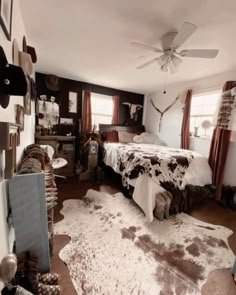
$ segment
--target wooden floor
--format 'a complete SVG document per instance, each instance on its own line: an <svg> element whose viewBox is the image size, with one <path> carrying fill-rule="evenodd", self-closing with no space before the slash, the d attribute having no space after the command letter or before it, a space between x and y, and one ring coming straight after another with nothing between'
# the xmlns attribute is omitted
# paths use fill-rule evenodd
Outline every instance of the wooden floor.
<svg viewBox="0 0 236 295"><path fill-rule="evenodd" d="M59 213L63 205L63 201L69 199L77 199L83 197L86 193L88 189L95 189L113 194L119 191L120 187L114 185L114 182L108 180L104 181L101 185L97 184L93 181L85 182L80 182L76 177L68 179L68 183L58 182L59 196L59 200L58 205L55 210L55 223L63 219L63 216ZM215 201L211 201L195 208L188 214L202 221L225 226L233 230L233 234L229 239L229 243L232 250L236 255L236 211L232 211L221 207ZM236 295L236 287L229 269L223 269L211 273L206 284L202 287L202 295ZM62 277L60 283L63 288L63 294L72 295L76 294L75 290L71 281L67 266L61 261L58 255L60 251L70 240L69 236L61 235L55 237L54 250L53 256L51 260L52 264L51 270L60 273Z"/></svg>

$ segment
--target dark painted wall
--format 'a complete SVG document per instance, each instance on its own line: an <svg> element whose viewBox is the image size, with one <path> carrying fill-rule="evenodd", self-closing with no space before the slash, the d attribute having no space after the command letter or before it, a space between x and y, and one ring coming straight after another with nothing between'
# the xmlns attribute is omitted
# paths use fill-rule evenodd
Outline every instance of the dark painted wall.
<svg viewBox="0 0 236 295"><path fill-rule="evenodd" d="M75 127L78 131L78 120L81 119L82 109L82 90L88 90L96 93L113 96L117 94L120 98L119 115L119 124L137 125L142 124L143 108L138 113L138 118L136 122L130 120L130 118L128 106L121 104L124 102L131 102L129 103L144 105L144 95L115 89L83 82L62 78L60 84L60 91L57 92L49 90L46 86L45 80L46 74L40 73L36 73L36 77L37 97L41 95L47 95L49 99L51 95L56 97L56 101L60 106L60 117L65 118L73 118L74 120ZM70 91L78 93L78 107L77 114L68 112L68 96Z"/></svg>

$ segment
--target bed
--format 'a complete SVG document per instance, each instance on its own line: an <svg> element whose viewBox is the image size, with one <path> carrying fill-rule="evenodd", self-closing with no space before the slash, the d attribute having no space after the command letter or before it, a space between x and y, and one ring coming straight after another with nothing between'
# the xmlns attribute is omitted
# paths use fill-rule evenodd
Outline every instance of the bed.
<svg viewBox="0 0 236 295"><path fill-rule="evenodd" d="M191 208L197 203L210 196L213 191L211 185L211 171L207 159L201 155L193 151L178 149L156 144L139 143L129 142L124 143L116 142L106 142L106 134L116 131L120 131L139 134L144 131L144 126L131 126L105 125L101 124L99 127L101 135L104 140L104 156L103 160L105 164L113 169L115 173L121 174L122 180L122 185L126 188L133 188L132 198L141 208L145 214L149 222L153 221L154 215L160 219L163 219L163 213L168 217L168 213L176 213L181 211L185 211Z"/></svg>

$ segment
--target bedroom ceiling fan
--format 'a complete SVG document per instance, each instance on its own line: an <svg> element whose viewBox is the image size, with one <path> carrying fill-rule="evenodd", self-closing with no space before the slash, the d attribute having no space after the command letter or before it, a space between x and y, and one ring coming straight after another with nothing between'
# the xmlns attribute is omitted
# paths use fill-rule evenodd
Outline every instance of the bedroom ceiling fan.
<svg viewBox="0 0 236 295"><path fill-rule="evenodd" d="M169 72L173 73L177 72L179 67L183 61L180 57L205 58L215 58L218 53L218 49L190 49L182 50L179 52L176 51L195 31L197 28L197 26L189 22L185 22L179 32L175 33L169 33L163 38L162 43L162 49L151 46L145 44L134 42L130 43L134 46L145 49L153 51L157 53L164 53L159 57L155 58L137 67L137 69L142 69L156 62L161 66L160 70L164 72L171 71Z"/></svg>

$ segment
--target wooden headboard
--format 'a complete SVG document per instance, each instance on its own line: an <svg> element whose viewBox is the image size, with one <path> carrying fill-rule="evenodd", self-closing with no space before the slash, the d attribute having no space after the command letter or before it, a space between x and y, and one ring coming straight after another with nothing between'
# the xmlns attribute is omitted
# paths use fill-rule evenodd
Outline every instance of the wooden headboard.
<svg viewBox="0 0 236 295"><path fill-rule="evenodd" d="M105 132L114 130L119 131L134 132L139 132L141 133L145 131L145 127L142 125L125 126L121 125L111 124L99 124L99 130L100 134L104 133Z"/></svg>

